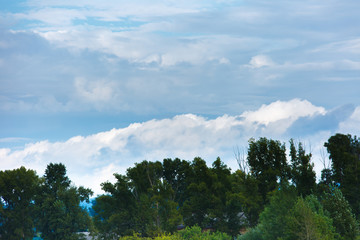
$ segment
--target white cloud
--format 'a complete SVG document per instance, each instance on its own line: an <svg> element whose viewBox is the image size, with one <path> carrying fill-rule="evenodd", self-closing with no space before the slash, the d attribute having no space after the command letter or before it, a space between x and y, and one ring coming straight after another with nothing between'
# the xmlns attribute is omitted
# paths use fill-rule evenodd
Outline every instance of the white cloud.
<svg viewBox="0 0 360 240"><path fill-rule="evenodd" d="M112 177L109 170L113 171L121 169L123 171L128 167L132 166L135 161L142 161L143 159L156 160L171 156L178 156L190 159L197 155L208 156L212 156L218 154L217 150L227 144L231 144L237 132L232 129L238 124L235 117L224 116L213 120L208 120L199 116L189 114L187 115L180 115L171 119L153 120L147 122L132 124L128 127L120 129L114 129L85 137L79 136L74 137L64 142L54 142L44 141L28 144L21 150L0 149L0 154L4 160L0 165L1 168L14 168L24 165L36 169L39 173L39 169L43 169L49 161L56 162L63 162L68 168L70 176L77 180L75 183L91 187L97 191L99 190L100 183ZM91 175L93 179L89 181ZM85 174L84 178L80 177Z"/></svg>
<svg viewBox="0 0 360 240"><path fill-rule="evenodd" d="M23 165L37 170L38 174L42 173L49 162L62 162L67 166L70 178L74 180L76 184L90 187L100 194L100 183L112 179L112 173L117 172L124 173L126 168L133 166L134 162L139 162L145 159L152 161L170 157L178 157L189 160L199 155L211 163L219 155L231 168L236 168L236 162L233 156L233 147L237 145L246 146L249 138L263 136L270 137L274 136L288 142L287 136L282 135L291 124L297 119L326 113L325 108L315 106L305 100L294 99L288 102L280 101L261 106L257 111L248 111L238 116L224 115L214 119L209 119L193 114L178 115L172 118L135 123L123 128L115 129L87 136L76 136L61 142L42 141L25 145L23 149L14 149L4 148L0 149L0 155L3 160L0 164L1 169L17 168ZM347 126L355 131L360 122L359 106L348 121L352 124ZM318 136L319 132L314 132L313 136Z"/></svg>
<svg viewBox="0 0 360 240"><path fill-rule="evenodd" d="M274 63L271 59L271 58L265 55L259 55L252 57L249 63L250 64L249 67L252 68L259 68L263 67L272 66L274 65Z"/></svg>
<svg viewBox="0 0 360 240"><path fill-rule="evenodd" d="M267 125L271 123L276 122L281 120L285 120L291 124L294 121L300 117L305 117L312 116L316 114L325 114L326 110L322 107L315 106L306 100L294 99L287 102L283 101L277 101L272 103L268 105L263 105L256 111L248 111L244 112L241 116L245 118L246 122L250 122L255 123Z"/></svg>

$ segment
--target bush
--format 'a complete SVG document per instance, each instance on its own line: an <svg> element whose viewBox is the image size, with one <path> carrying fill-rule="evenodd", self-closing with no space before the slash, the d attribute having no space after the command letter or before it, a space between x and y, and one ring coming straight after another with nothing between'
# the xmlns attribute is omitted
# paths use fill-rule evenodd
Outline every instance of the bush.
<svg viewBox="0 0 360 240"><path fill-rule="evenodd" d="M262 233L259 227L254 227L256 228L252 228L247 232L245 234L238 237L238 240L263 240Z"/></svg>
<svg viewBox="0 0 360 240"><path fill-rule="evenodd" d="M152 239L157 240L185 240L189 239L206 240L232 240L231 236L227 235L226 233L218 232L213 233L209 232L202 232L202 229L198 226L195 226L191 227L187 227L183 230L179 232L174 233L173 235L163 234ZM153 238L140 237L140 235L134 232L133 236L125 236L120 238L119 240L149 240Z"/></svg>

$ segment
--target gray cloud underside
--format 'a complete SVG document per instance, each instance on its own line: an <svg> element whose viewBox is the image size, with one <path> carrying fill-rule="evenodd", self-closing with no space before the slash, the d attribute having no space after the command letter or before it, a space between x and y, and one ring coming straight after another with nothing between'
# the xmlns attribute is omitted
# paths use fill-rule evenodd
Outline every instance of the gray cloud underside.
<svg viewBox="0 0 360 240"><path fill-rule="evenodd" d="M55 47L36 33L12 33L3 31L0 65L0 76L2 87L0 91L0 110L5 111L39 111L64 112L93 110L102 112L125 111L138 113L171 112L175 114L190 112L204 114L236 114L250 108L279 99L303 98L327 107L334 107L345 104L359 102L360 95L356 93L360 83L359 75L360 61L351 60L340 58L297 63L293 62L278 62L267 55L257 55L256 51L245 52L237 49L234 42L235 56L224 52L213 58L205 58L195 65L191 61L191 57L186 57L184 61L172 66L162 67L157 62L144 63L127 61L111 54L88 50L70 53L67 49ZM198 40L194 40L200 49L212 48ZM202 51L190 48L191 54L201 56ZM214 42L214 46L224 50L223 45L218 46ZM184 44L183 55L188 44ZM186 63L186 58L190 61Z"/></svg>

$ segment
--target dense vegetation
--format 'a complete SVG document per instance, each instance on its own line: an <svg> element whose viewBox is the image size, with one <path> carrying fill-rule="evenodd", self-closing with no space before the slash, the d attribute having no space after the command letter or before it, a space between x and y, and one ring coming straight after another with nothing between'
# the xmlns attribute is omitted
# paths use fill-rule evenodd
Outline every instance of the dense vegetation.
<svg viewBox="0 0 360 240"><path fill-rule="evenodd" d="M38 177L34 171L22 168L0 172L0 239L31 239L35 233L41 233L42 239L78 239L82 237L76 232L89 231L99 239L136 239L140 238L171 239L231 239L235 237L239 239L284 239L356 239L358 235L358 221L360 214L360 147L358 139L350 135L336 134L328 139L324 145L329 153L330 164L324 164L320 181L316 184L316 178L311 159L311 153L307 153L302 144L290 140L288 155L285 143L266 138L250 139L246 157L238 153L239 170L232 172L218 157L209 168L203 159L198 157L191 161L176 159L165 159L161 162L153 162L143 161L128 169L125 174L115 174L116 183L105 182L101 185L106 194L98 196L93 200L89 215L85 208L79 206L82 201L89 201L92 191L86 188L73 186L66 174L66 167L62 164L48 164L44 177ZM181 226L187 226L184 230L178 231Z"/></svg>
<svg viewBox="0 0 360 240"><path fill-rule="evenodd" d="M90 224L91 220L86 210L80 207L80 201L89 201L89 197L92 193L91 189L86 189L82 187L77 188L71 185L71 182L66 175L66 167L62 164L51 164L47 166L44 177L39 178L33 170L28 170L23 167L13 170L0 171L0 239L14 240L25 239L31 239L34 235L35 231L40 231L42 239L78 239L77 231L87 229Z"/></svg>

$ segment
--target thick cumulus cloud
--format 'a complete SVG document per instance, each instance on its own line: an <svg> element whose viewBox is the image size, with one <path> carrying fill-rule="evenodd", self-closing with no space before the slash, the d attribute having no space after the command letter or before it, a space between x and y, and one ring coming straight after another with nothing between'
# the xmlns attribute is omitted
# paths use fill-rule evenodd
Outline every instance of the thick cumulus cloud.
<svg viewBox="0 0 360 240"><path fill-rule="evenodd" d="M349 130L358 131L359 117L359 108L343 107L333 110L326 110L322 107L316 106L305 100L295 99L286 102L278 101L261 107L255 111L247 111L240 115L236 116L223 115L214 119L209 119L198 115L190 114L178 115L172 118L156 119L139 123L134 123L124 128L114 129L87 136L76 136L62 142L51 142L46 140L27 144L19 149L4 148L0 149L1 160L0 169L12 169L23 165L37 170L40 175L49 162L63 162L68 168L69 176L78 184L93 188L96 193L100 193L100 183L110 179L112 174L116 172L124 173L126 169L135 163L146 159L152 161L178 157L189 160L199 156L207 160L209 164L219 156L233 169L237 168L233 150L237 145L246 148L249 138L262 136L271 137L286 142L288 141L288 133L300 128L304 131L305 135L297 134L299 140L304 137L305 141L312 140L316 157L322 144L331 134L348 126L349 133L357 134ZM301 126L298 122L304 122L304 118L311 122ZM306 129L313 124L311 136ZM333 116L345 113L344 117L337 118ZM319 122L325 125L329 124L330 128L324 128ZM319 165L316 170L320 171Z"/></svg>

